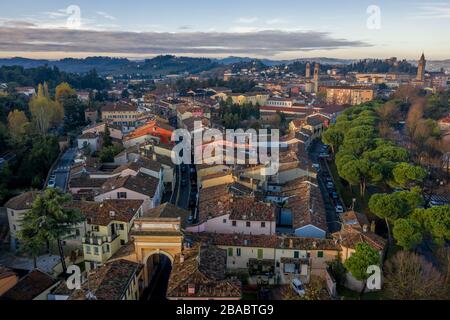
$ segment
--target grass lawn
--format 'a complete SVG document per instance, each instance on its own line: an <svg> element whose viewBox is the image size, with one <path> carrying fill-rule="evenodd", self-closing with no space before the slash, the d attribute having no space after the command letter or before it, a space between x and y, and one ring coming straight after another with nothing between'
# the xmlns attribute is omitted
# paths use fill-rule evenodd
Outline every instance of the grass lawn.
<svg viewBox="0 0 450 320"><path fill-rule="evenodd" d="M342 286L338 286L337 289L339 296L341 296L343 300L359 300L360 293L355 291L353 291ZM375 292L366 292L361 298L361 300L383 300L383 291L379 291Z"/></svg>

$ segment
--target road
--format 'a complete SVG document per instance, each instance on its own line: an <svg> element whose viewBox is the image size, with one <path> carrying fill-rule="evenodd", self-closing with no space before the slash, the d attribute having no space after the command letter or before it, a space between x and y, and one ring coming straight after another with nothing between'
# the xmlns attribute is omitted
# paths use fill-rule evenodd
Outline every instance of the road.
<svg viewBox="0 0 450 320"><path fill-rule="evenodd" d="M176 205L181 208L187 210L189 209L189 202L191 190L190 173L190 167L184 164L176 167L176 182L175 186L174 191L171 198L171 203ZM186 182L183 186L182 181Z"/></svg>
<svg viewBox="0 0 450 320"><path fill-rule="evenodd" d="M172 268L170 260L166 256L162 256L161 262L158 266L155 274L151 280L149 285L144 291L141 298L142 301L166 301L166 296L168 285L169 280Z"/></svg>
<svg viewBox="0 0 450 320"><path fill-rule="evenodd" d="M69 178L70 170L74 157L75 159L76 153L76 148L71 148L66 151L63 155L58 162L54 171L53 172L56 178L56 186L65 192L67 191L67 183Z"/></svg>
<svg viewBox="0 0 450 320"><path fill-rule="evenodd" d="M336 212L335 207L338 203L333 200L330 195L329 191L326 186L325 178L331 176L326 165L325 164L325 160L319 158L319 155L324 144L320 141L316 141L311 147L309 152L309 156L312 162L315 163L320 164L321 169L318 175L318 183L324 200L327 218L327 221L329 232L332 233L339 231L341 228L339 215ZM342 205L341 201L337 202Z"/></svg>

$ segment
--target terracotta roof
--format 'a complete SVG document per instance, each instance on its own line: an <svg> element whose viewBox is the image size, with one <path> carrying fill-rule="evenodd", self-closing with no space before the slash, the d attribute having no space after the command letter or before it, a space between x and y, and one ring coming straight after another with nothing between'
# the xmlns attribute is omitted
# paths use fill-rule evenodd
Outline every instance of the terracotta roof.
<svg viewBox="0 0 450 320"><path fill-rule="evenodd" d="M218 246L233 247L242 247L265 248L281 249L304 250L340 250L340 247L336 240L330 239L303 238L297 237L291 237L272 235L257 235L235 234L200 233L186 233L186 238L198 242L206 243Z"/></svg>
<svg viewBox="0 0 450 320"><path fill-rule="evenodd" d="M40 191L30 191L21 194L13 198L11 198L7 203L6 201L5 207L10 209L17 210L26 210L31 209L32 205L34 201L41 193Z"/></svg>
<svg viewBox="0 0 450 320"><path fill-rule="evenodd" d="M120 188L124 188L150 197L154 196L159 183L159 179L139 173L135 176L118 177L114 177L107 180L102 186L101 191L100 189L101 194L109 192Z"/></svg>
<svg viewBox="0 0 450 320"><path fill-rule="evenodd" d="M293 228L297 229L310 224L315 226L325 231L329 230L327 227L325 206L322 195L318 186L308 181L298 183L297 187L290 192L293 196L288 201L288 208L292 211L293 224Z"/></svg>
<svg viewBox="0 0 450 320"><path fill-rule="evenodd" d="M69 183L69 187L72 188L85 188L83 189L90 188L101 188L101 186L105 183L105 179L94 178L90 178L90 175L86 173L82 173L80 176L70 179Z"/></svg>
<svg viewBox="0 0 450 320"><path fill-rule="evenodd" d="M340 244L345 247L355 249L358 243L367 243L373 248L380 251L383 250L386 245L387 241L383 238L376 234L369 231L365 232L363 230L354 228L350 226L344 226L341 231L337 232L332 235L335 239L339 241Z"/></svg>
<svg viewBox="0 0 450 320"><path fill-rule="evenodd" d="M6 278L12 276L16 276L16 273L12 270L8 268L1 266L0 267L0 279Z"/></svg>
<svg viewBox="0 0 450 320"><path fill-rule="evenodd" d="M212 187L205 189L200 189L199 196L199 221L203 222L211 218L218 217L229 213L231 206L231 202L230 200L232 196L228 191L228 184L221 185Z"/></svg>
<svg viewBox="0 0 450 320"><path fill-rule="evenodd" d="M273 204L256 201L255 197L245 197L243 198L234 198L231 205L230 220L260 221L275 221L276 213L276 208Z"/></svg>
<svg viewBox="0 0 450 320"><path fill-rule="evenodd" d="M137 114L137 107L135 107L135 106L122 103L118 103L120 104L108 104L102 107L101 110L103 112L136 112Z"/></svg>
<svg viewBox="0 0 450 320"><path fill-rule="evenodd" d="M119 173L127 169L130 169L138 173L141 168L150 170L155 172L159 172L162 168L161 164L157 161L155 161L146 157L141 157L136 161L130 162L115 169L113 173Z"/></svg>
<svg viewBox="0 0 450 320"><path fill-rule="evenodd" d="M91 132L85 132L87 133L83 133L80 137L79 135L78 140L83 139L94 139L98 138L98 134Z"/></svg>
<svg viewBox="0 0 450 320"><path fill-rule="evenodd" d="M82 285L81 289L76 291L70 296L69 300L87 300L86 296L89 291L95 296L96 300L106 300L110 301L115 300L121 300L124 296L131 280L142 270L143 265L125 260L116 260L105 265L96 270L94 273L89 275L89 281Z"/></svg>
<svg viewBox="0 0 450 320"><path fill-rule="evenodd" d="M143 203L143 200L124 200L126 199L119 200L107 199L101 202L74 201L70 206L70 207L79 209L84 216L85 214L88 224L105 226L109 225L112 221L129 222L135 217L137 212Z"/></svg>
<svg viewBox="0 0 450 320"><path fill-rule="evenodd" d="M170 278L167 293L167 298L241 298L242 293L240 281L226 278L226 264L227 252L214 246L202 245L183 251L183 257L184 261L180 261L180 255L176 255Z"/></svg>
<svg viewBox="0 0 450 320"><path fill-rule="evenodd" d="M28 301L32 300L58 282L56 279L44 272L37 269L35 269L19 280L17 284L3 295L0 299L7 300L17 300Z"/></svg>

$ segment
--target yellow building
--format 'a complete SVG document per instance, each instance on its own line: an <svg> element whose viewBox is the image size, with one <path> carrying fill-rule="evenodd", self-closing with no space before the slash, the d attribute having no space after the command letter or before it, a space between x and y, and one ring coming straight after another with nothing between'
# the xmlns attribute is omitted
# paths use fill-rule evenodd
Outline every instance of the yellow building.
<svg viewBox="0 0 450 320"><path fill-rule="evenodd" d="M102 119L104 122L108 122L121 127L132 128L136 126L136 120L142 115L138 112L137 107L131 105L125 104L110 104L103 107L101 111L102 115Z"/></svg>
<svg viewBox="0 0 450 320"><path fill-rule="evenodd" d="M326 94L326 100L327 104L348 105L356 105L372 101L375 96L375 92L372 88L361 86L330 86L328 87L323 87L322 89Z"/></svg>
<svg viewBox="0 0 450 320"><path fill-rule="evenodd" d="M74 202L73 206L79 209L86 217L86 234L82 238L83 248L86 270L94 269L103 264L123 246L129 242L129 232L135 219L143 215L143 200L118 200L108 199L101 202Z"/></svg>

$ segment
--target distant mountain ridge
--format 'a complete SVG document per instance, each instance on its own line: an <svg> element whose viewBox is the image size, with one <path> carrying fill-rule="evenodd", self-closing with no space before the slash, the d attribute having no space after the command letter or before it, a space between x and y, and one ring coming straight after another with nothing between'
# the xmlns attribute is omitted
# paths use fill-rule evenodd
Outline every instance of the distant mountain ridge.
<svg viewBox="0 0 450 320"><path fill-rule="evenodd" d="M0 66L20 66L26 68L34 68L42 66L56 67L62 71L71 73L84 74L94 69L101 75L117 75L130 74L157 77L170 74L174 74L189 73L193 74L205 71L220 71L227 68L235 67L240 64L244 65L256 61L261 67L268 66L291 65L296 63L317 62L323 66L334 65L348 66L360 60L321 57L313 58L302 58L291 60L283 60L257 59L249 57L239 57L231 56L226 58L218 59L183 57L179 57L171 55L164 55L148 59L142 60L132 60L125 58L99 57L90 57L82 59L71 58L67 58L59 60L31 59L19 57L4 59L0 59ZM442 68L450 70L450 59L439 61L429 61L428 66L432 69L438 69Z"/></svg>

